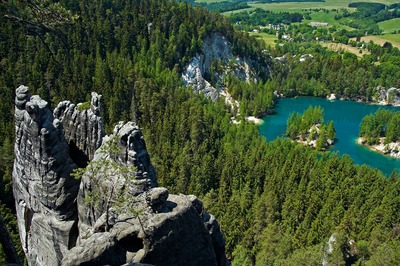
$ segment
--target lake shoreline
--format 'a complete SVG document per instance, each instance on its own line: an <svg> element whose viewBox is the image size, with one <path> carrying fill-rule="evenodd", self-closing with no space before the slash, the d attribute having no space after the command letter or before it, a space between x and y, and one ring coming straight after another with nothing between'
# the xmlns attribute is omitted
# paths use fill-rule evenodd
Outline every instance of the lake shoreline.
<svg viewBox="0 0 400 266"><path fill-rule="evenodd" d="M379 169L388 177L396 169L400 169L400 159L388 156L357 144L355 140L359 137L360 123L364 117L375 112L380 108L384 109L397 110L399 107L377 105L378 104L367 104L354 101L338 100L331 101L321 97L299 97L295 98L280 98L274 108L276 114L263 117L264 123L259 126L260 134L270 141L285 135L287 124L287 120L292 112L302 113L310 106L321 106L324 110L325 121L333 120L336 131L335 143L328 151L337 152L342 155L347 154L351 157L355 164L361 165L365 164Z"/></svg>
<svg viewBox="0 0 400 266"><path fill-rule="evenodd" d="M369 149L373 151L389 157L400 159L400 151L394 152L396 146L398 148L400 144L399 142L392 142L386 145L384 143L384 138L380 138L380 144L371 145L367 144L366 145L366 140L362 137L358 137L356 141L356 143ZM389 150L388 152L388 148L389 146Z"/></svg>
<svg viewBox="0 0 400 266"><path fill-rule="evenodd" d="M396 108L400 108L400 104L387 104L386 102L380 101L373 101L355 100L343 98L336 99L336 95L332 94L330 95L325 96L327 97L321 97L306 95L298 95L291 97L281 96L277 96L275 100L275 106L278 100L286 99L307 98L317 98L326 100L331 102L340 101L346 101L364 104L373 106L392 107ZM272 115L276 115L275 108L273 108L273 112L269 113L271 114L266 113L265 115L259 116L261 117L256 119L258 121L252 121L254 122L258 125L262 124L264 118ZM261 121L261 122L259 121L258 120L263 120Z"/></svg>
<svg viewBox="0 0 400 266"><path fill-rule="evenodd" d="M257 125L259 125L263 124L264 120L263 122L262 118L258 118L254 116L250 116L246 117L246 120L254 123Z"/></svg>

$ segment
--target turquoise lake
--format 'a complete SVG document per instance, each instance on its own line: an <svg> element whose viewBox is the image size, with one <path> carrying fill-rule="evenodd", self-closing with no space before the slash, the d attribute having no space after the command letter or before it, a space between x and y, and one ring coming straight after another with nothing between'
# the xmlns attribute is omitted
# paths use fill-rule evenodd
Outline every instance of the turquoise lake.
<svg viewBox="0 0 400 266"><path fill-rule="evenodd" d="M359 131L360 124L364 116L373 113L380 108L395 110L400 110L398 107L393 107L373 105L349 101L331 101L320 98L308 97L300 97L296 98L286 98L278 101L275 107L276 114L264 117L263 119L264 123L259 126L260 134L266 137L268 141L272 140L280 136L284 136L286 128L286 122L291 113L295 111L302 113L310 106L321 106L324 110L324 116L325 122L333 119L336 132L336 138L334 146L330 151L338 151L341 155L345 154L349 154L353 161L357 164L365 164L379 169L388 176L391 174L394 169L400 169L400 159L392 158L370 150L356 143Z"/></svg>

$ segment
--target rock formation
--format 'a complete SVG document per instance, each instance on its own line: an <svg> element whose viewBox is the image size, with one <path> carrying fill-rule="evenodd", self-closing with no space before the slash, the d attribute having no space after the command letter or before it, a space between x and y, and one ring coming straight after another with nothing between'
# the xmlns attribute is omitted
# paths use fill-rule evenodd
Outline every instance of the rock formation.
<svg viewBox="0 0 400 266"><path fill-rule="evenodd" d="M224 72L232 74L242 80L246 80L248 81L255 77L255 74L250 71L251 62L247 60L234 56L231 50L231 45L226 37L219 33L214 33L204 40L202 46L201 53L196 55L186 67L182 75L184 85L188 87L190 86L196 91L201 92L214 101L219 97L220 93L206 78L211 76L210 69L211 71L213 61L216 60L223 65L225 69ZM218 85L222 85L222 77L224 73L219 73L214 73Z"/></svg>
<svg viewBox="0 0 400 266"><path fill-rule="evenodd" d="M225 242L216 219L204 211L201 201L194 196L178 195L171 195L166 188L157 187L156 175L139 128L133 123L119 123L110 136L104 136L99 109L101 96L92 93L91 109L83 110L68 102L61 102L52 115L45 101L36 96L30 97L28 87L20 86L16 92L16 131L15 158L13 174L14 190L20 234L29 265L117 265L143 263L162 265L228 265L225 255ZM82 165L82 158L90 159L87 167L74 172L81 178L76 179L71 175L78 165ZM76 151L87 157L76 156Z"/></svg>
<svg viewBox="0 0 400 266"><path fill-rule="evenodd" d="M61 122L53 117L45 101L38 96L30 96L28 88L21 85L16 91L15 110L15 138L13 178L13 190L16 206L19 230L23 248L28 260L31 265L57 265L66 251L75 245L77 234L76 222L77 216L75 200L79 189L79 182L69 175L73 169L77 168L76 164L71 160L67 143L63 135Z"/></svg>
<svg viewBox="0 0 400 266"><path fill-rule="evenodd" d="M379 86L375 88L375 95L372 100L381 104L387 105L400 106L400 89L393 87L387 89L384 87Z"/></svg>
<svg viewBox="0 0 400 266"><path fill-rule="evenodd" d="M378 142L374 144L370 145L368 144L367 139L368 138L361 137L357 138L357 143L361 145L365 145L368 148L373 151L379 152L385 155L396 158L400 158L400 141L385 143L386 142L385 137L380 137Z"/></svg>
<svg viewBox="0 0 400 266"><path fill-rule="evenodd" d="M89 109L80 108L82 104L77 106L69 101L60 102L53 113L55 118L59 119L62 122L64 130L64 135L69 145L71 156L75 156L75 160L79 165L81 167L86 166L87 162L93 158L95 152L101 145L102 139L105 135L103 128L102 119L100 115L100 104L101 96L94 92L93 91Z"/></svg>

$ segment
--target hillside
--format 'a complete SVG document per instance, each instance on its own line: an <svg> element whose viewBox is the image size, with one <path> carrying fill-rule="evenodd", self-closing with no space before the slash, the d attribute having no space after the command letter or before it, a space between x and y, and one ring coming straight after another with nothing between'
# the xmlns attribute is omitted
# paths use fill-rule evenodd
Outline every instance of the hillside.
<svg viewBox="0 0 400 266"><path fill-rule="evenodd" d="M62 23L50 24L46 17L40 17L23 1L11 7L1 3L0 74L1 99L0 140L2 153L1 160L0 212L5 219L16 243L15 218L8 215L14 204L11 194L11 179L14 135L13 106L14 90L21 84L27 85L34 94L38 94L53 107L64 99L74 103L90 101L90 92L95 91L103 95L102 115L106 133L110 134L115 124L122 120L136 122L140 128L157 175L158 184L167 188L170 193L194 194L203 200L206 210L217 217L226 242L226 255L233 265L298 265L305 261L315 265L325 261L334 264L347 264L368 262L376 264L383 260L396 263L399 257L399 174L394 172L389 179L376 169L355 165L348 156L340 157L336 154L320 155L316 152L282 139L268 142L260 136L256 125L243 121L238 125L231 123L231 116L239 114L243 117L259 110L268 111L271 104L256 95L269 95L276 91L297 94L309 93L317 85L316 94L325 95L324 87L366 65L375 70L374 66L347 56L339 56L308 44L288 46L269 51L260 43L245 33L237 31L224 16L184 3L164 0L116 1L59 1L72 15ZM221 99L212 100L183 85L182 74L187 66L201 51L204 41L215 33L220 34L229 41L231 54L257 62L252 70L258 78L252 83L219 74L234 98L240 101L241 110L234 110ZM289 64L271 63L270 58L285 54L297 55L309 48L315 56L313 64L298 65L298 57L293 57L294 75L289 76ZM220 86L214 73L222 73L229 68L229 60L227 64L214 61L213 70L205 78L213 85ZM359 94L360 87L355 85L345 92L343 87L334 88L339 93ZM384 71L381 77L387 85L396 80L385 80L391 74ZM325 84L318 82L324 64ZM12 14L32 23L10 18ZM310 73L309 78L303 77L301 69ZM360 70L359 77L372 78ZM309 81L302 87L295 87L304 80ZM356 84L364 84L364 79L359 79ZM343 65L346 72L338 70ZM0 264L6 259L1 256Z"/></svg>

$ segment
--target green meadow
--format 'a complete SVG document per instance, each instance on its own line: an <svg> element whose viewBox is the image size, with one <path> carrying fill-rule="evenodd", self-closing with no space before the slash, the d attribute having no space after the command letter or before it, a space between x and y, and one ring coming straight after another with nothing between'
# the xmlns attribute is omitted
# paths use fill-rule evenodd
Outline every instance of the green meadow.
<svg viewBox="0 0 400 266"><path fill-rule="evenodd" d="M400 34L384 34L386 35L372 36L366 36L361 38L361 40L367 42L372 41L376 44L382 45L386 42L388 42L392 43L392 45L400 49Z"/></svg>
<svg viewBox="0 0 400 266"><path fill-rule="evenodd" d="M323 11L321 11L313 13L310 15L313 21L326 22L330 24L331 25L335 25L338 23L337 20L334 19L334 16L338 13L334 12L331 12L327 13Z"/></svg>
<svg viewBox="0 0 400 266"><path fill-rule="evenodd" d="M257 1L247 3L254 8L258 8L257 7L276 12L300 12L305 9L316 9L320 8L329 9L334 9L347 8L349 3L354 2L376 2L383 3L388 5L390 4L400 2L397 0L355 0L357 1L349 0L327 0L324 2L288 2L274 3L268 4L270 3L257 3ZM207 2L205 3L220 2L224 0L198 0L195 2ZM242 10L237 10L233 12L240 12ZM232 12L227 12L227 14L232 13Z"/></svg>
<svg viewBox="0 0 400 266"><path fill-rule="evenodd" d="M395 32L400 31L400 18L397 18L393 19L381 22L378 23L380 29L384 31L383 32L384 34L391 33Z"/></svg>
<svg viewBox="0 0 400 266"><path fill-rule="evenodd" d="M276 42L275 41L279 39L274 35L269 34L262 32L258 33L254 33L252 32L248 34L251 36L254 36L255 38L263 40L266 44L268 47L268 45L275 46Z"/></svg>
<svg viewBox="0 0 400 266"><path fill-rule="evenodd" d="M324 2L288 2L282 3L262 4L254 2L251 2L248 4L254 7L257 7L276 12L300 12L305 9L315 9L322 8L330 10L333 9L347 8L349 3L354 2L377 2L387 4L397 3L399 0L390 0L386 1L376 0L362 0L358 1L344 0L327 0Z"/></svg>

